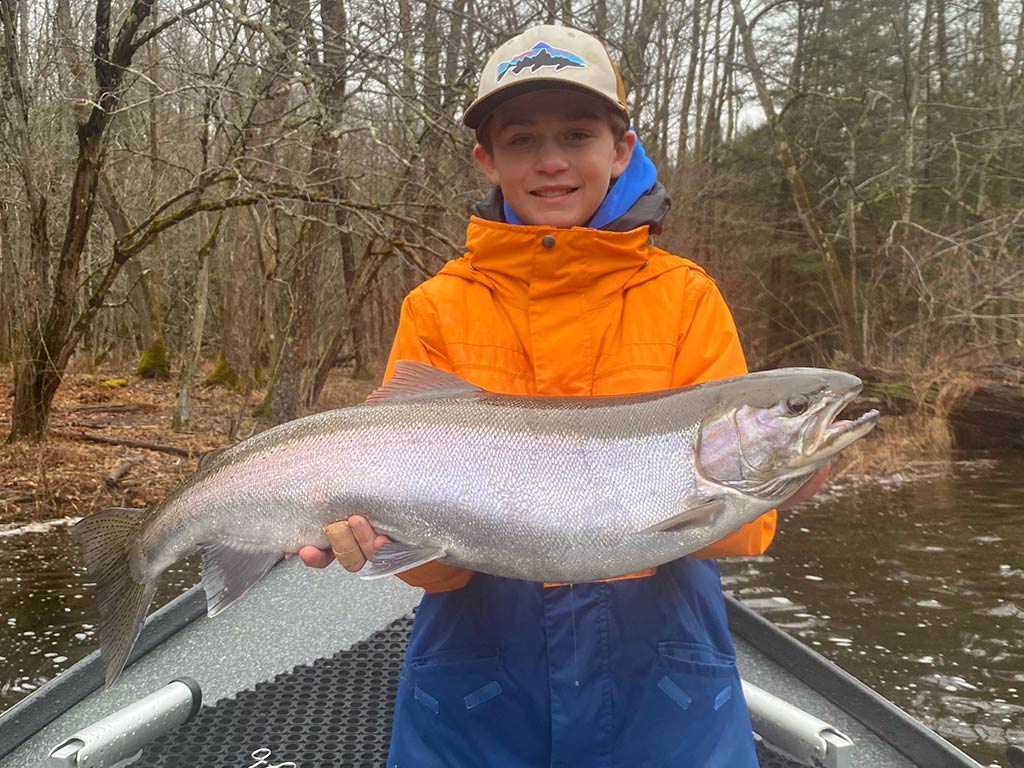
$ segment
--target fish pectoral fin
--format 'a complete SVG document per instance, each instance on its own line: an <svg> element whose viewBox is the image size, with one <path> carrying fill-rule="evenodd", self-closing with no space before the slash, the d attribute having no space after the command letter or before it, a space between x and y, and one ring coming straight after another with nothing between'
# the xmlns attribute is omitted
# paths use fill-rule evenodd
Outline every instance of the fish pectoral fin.
<svg viewBox="0 0 1024 768"><path fill-rule="evenodd" d="M359 573L360 578L369 580L397 574L444 557L446 553L443 549L436 547L404 544L399 542L389 542L377 550L375 557Z"/></svg>
<svg viewBox="0 0 1024 768"><path fill-rule="evenodd" d="M717 497L688 499L684 510L641 531L641 533L660 532L676 532L696 523L706 522L716 517L725 510L725 501Z"/></svg>
<svg viewBox="0 0 1024 768"><path fill-rule="evenodd" d="M277 551L257 550L230 542L216 541L203 546L202 563L202 583L207 599L207 614L211 617L218 615L244 594L270 570L284 555Z"/></svg>
<svg viewBox="0 0 1024 768"><path fill-rule="evenodd" d="M399 400L422 400L457 397L475 397L487 392L454 374L424 363L407 360L400 360L395 363L394 374L389 380L369 395L365 402L372 403Z"/></svg>

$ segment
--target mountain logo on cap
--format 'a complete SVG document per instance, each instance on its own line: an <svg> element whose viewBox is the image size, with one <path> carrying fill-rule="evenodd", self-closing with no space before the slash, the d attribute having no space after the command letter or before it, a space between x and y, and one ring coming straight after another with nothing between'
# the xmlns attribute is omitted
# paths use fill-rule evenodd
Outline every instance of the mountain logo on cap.
<svg viewBox="0 0 1024 768"><path fill-rule="evenodd" d="M510 71L514 76L527 69L533 72L545 67L554 67L557 71L569 67L587 67L586 62L579 56L569 51L555 48L545 42L538 42L534 47L515 56L510 60L499 64L498 68L497 81L501 80L504 75Z"/></svg>

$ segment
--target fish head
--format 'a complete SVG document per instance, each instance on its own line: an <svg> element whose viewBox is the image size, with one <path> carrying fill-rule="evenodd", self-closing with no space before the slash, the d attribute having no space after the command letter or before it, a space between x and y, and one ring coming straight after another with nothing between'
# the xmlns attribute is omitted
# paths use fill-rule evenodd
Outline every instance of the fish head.
<svg viewBox="0 0 1024 768"><path fill-rule="evenodd" d="M781 502L790 496L814 473L845 448L875 427L879 413L873 409L855 420L836 420L837 415L859 394L862 384L858 377L840 371L795 368L753 374L735 379L722 393L719 410L701 422L697 455L699 470L706 479L744 494Z"/></svg>

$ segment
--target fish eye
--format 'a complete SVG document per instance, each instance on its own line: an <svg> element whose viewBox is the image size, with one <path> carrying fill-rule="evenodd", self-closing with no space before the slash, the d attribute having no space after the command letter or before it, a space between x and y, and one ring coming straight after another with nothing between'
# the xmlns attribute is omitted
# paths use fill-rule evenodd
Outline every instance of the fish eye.
<svg viewBox="0 0 1024 768"><path fill-rule="evenodd" d="M801 415L805 413L809 406L810 402L808 397L804 395L797 395L787 399L786 406L789 412L794 415Z"/></svg>

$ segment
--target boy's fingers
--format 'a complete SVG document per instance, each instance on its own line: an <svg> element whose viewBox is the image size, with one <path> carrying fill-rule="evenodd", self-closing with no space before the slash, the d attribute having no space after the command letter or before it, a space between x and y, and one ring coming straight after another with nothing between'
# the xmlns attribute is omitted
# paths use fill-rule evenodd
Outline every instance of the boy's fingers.
<svg viewBox="0 0 1024 768"><path fill-rule="evenodd" d="M368 521L363 516L353 515L348 520L353 535L358 544L363 556L367 560L372 560L376 553L375 541L378 537Z"/></svg>
<svg viewBox="0 0 1024 768"><path fill-rule="evenodd" d="M354 534L348 521L339 521L325 526L324 531L328 537L335 557L343 567L351 572L355 572L361 569L367 560L361 547Z"/></svg>
<svg viewBox="0 0 1024 768"><path fill-rule="evenodd" d="M300 549L298 553L300 558L306 566L318 568L323 568L333 562L334 558L329 552L320 549L314 546L305 546Z"/></svg>
<svg viewBox="0 0 1024 768"><path fill-rule="evenodd" d="M778 507L778 511L786 511L813 497L825 484L829 474L830 468L830 464L826 465L813 474L807 482L803 485L789 498Z"/></svg>

